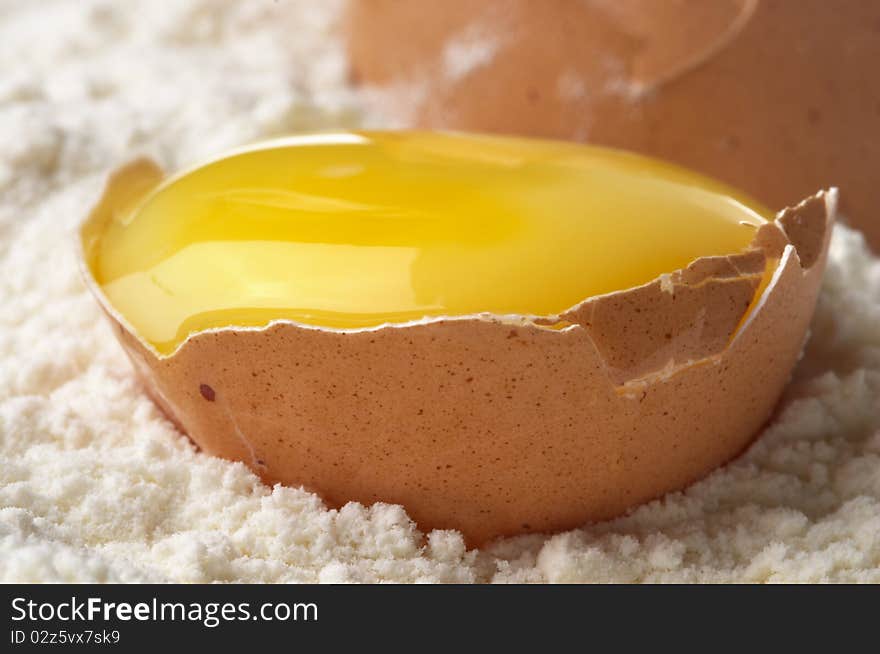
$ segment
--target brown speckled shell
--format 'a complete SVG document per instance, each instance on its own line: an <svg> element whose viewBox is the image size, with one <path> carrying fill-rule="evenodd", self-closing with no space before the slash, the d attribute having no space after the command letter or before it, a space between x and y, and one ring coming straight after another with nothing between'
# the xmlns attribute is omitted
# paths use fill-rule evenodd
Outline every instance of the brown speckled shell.
<svg viewBox="0 0 880 654"><path fill-rule="evenodd" d="M472 546L502 535L563 529L618 515L632 506L688 484L742 451L769 417L801 351L823 271L837 192L818 193L760 229L754 242L761 247L739 256L699 259L688 268L638 288L589 299L560 317L573 325L553 330L533 321L487 316L441 319L355 332L327 331L280 321L262 329L228 329L193 334L173 355L162 358L140 340L108 303L88 270L94 247L107 220L160 178L159 168L141 159L112 176L105 196L81 229L85 278L115 325L115 331L153 398L204 451L248 464L268 483L302 485L319 493L329 504L386 502L401 503L422 528L459 528ZM740 325L768 260L775 265L774 279L741 328ZM803 247L814 261L804 271L797 253Z"/></svg>
<svg viewBox="0 0 880 654"><path fill-rule="evenodd" d="M880 3L876 0L522 0L350 0L346 31L352 78L359 83L386 91L371 95L381 100L384 110L409 125L573 139L629 149L680 163L742 188L777 210L830 183L840 187L843 214L866 234L874 249L880 252L880 184L876 183L880 162L880 30ZM449 67L450 47L472 58L472 66Z"/></svg>

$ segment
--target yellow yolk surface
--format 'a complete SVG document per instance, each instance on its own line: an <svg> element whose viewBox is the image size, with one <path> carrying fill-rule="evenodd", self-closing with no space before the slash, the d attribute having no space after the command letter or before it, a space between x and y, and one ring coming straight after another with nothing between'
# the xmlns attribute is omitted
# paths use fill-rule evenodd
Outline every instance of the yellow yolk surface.
<svg viewBox="0 0 880 654"><path fill-rule="evenodd" d="M279 318L330 328L360 328L437 316L456 316L482 313L554 316L592 296L633 287L685 266L701 256L734 254L746 248L770 212L720 183L657 160L597 147L528 139L420 132L348 132L295 137L257 145L168 179L145 196L137 207L108 224L92 262L93 273L113 306L162 354L169 354L192 332L219 327L264 325Z"/></svg>

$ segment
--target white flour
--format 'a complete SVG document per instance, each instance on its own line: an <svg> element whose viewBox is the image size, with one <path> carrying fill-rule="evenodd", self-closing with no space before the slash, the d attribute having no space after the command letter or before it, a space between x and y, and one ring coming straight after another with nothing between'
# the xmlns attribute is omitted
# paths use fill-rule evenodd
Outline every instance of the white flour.
<svg viewBox="0 0 880 654"><path fill-rule="evenodd" d="M809 349L777 418L747 454L688 490L640 508L625 518L565 534L514 538L483 552L466 552L457 533L419 534L399 506L351 506L328 512L315 496L295 488L265 488L245 467L197 453L139 390L128 363L80 281L74 260L73 231L100 189L104 173L136 152L148 152L172 169L241 142L280 132L358 122L357 99L345 90L344 60L330 29L336 2L205 1L0 1L0 580L5 581L686 581L880 581L880 262L868 254L858 233L838 229Z"/></svg>

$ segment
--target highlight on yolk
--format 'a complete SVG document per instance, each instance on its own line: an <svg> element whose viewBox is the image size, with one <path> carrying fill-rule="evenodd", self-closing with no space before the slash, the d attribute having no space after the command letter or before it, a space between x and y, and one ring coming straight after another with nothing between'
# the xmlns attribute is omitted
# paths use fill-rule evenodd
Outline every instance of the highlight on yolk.
<svg viewBox="0 0 880 654"><path fill-rule="evenodd" d="M169 354L192 333L212 328L261 326L279 318L327 328L356 329L433 317L482 313L554 316L592 296L630 288L686 266L698 257L739 253L749 246L757 228L773 214L738 192L708 178L650 158L598 147L530 139L430 132L347 132L300 136L260 144L170 178L146 195L135 209L115 217L101 237L91 267L109 301L160 354Z"/></svg>

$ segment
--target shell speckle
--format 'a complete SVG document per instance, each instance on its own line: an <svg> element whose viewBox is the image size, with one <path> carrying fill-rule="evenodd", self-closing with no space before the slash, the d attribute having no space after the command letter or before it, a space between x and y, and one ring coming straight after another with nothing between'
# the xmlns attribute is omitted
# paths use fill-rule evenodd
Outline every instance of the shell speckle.
<svg viewBox="0 0 880 654"><path fill-rule="evenodd" d="M210 402L215 402L215 393L214 389L210 386L206 384L202 383L199 388L200 393L204 399Z"/></svg>

